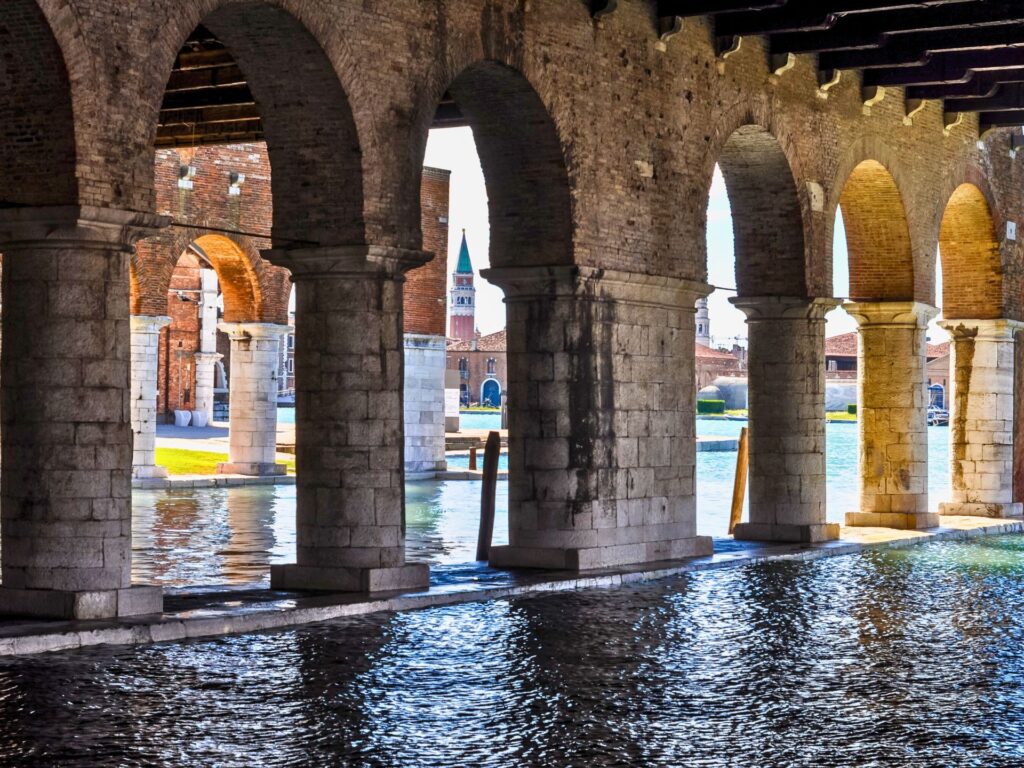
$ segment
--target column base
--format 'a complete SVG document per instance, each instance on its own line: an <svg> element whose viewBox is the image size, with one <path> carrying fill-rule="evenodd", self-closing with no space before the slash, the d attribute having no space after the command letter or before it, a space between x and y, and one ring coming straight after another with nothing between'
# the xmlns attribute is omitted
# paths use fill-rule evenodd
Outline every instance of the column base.
<svg viewBox="0 0 1024 768"><path fill-rule="evenodd" d="M811 524L805 525L762 523L740 523L735 527L733 536L736 541L782 542L791 543L816 543L839 540L840 525L833 523Z"/></svg>
<svg viewBox="0 0 1024 768"><path fill-rule="evenodd" d="M429 587L429 565L414 563L392 568L329 567L305 566L294 564L271 565L271 588L278 590L375 593L373 592L402 591Z"/></svg>
<svg viewBox="0 0 1024 768"><path fill-rule="evenodd" d="M940 522L938 513L870 512L848 512L846 516L845 523L847 527L879 527L903 530L920 530L939 527Z"/></svg>
<svg viewBox="0 0 1024 768"><path fill-rule="evenodd" d="M252 476L282 476L287 474L287 468L285 464L271 463L237 462L226 462L218 464L216 470L217 474L234 474Z"/></svg>
<svg viewBox="0 0 1024 768"><path fill-rule="evenodd" d="M633 565L711 555L713 551L712 539L704 535L685 539L589 548L551 548L516 546L497 546L490 549L489 566L496 568L527 568L553 570L583 571L609 567Z"/></svg>
<svg viewBox="0 0 1024 768"><path fill-rule="evenodd" d="M73 591L11 588L0 586L0 614L57 619L86 620L103 619L163 613L163 599L162 588L153 586L133 586L125 589L86 591Z"/></svg>
<svg viewBox="0 0 1024 768"><path fill-rule="evenodd" d="M939 514L945 516L965 516L995 518L1014 518L1024 516L1024 503L1019 502L1007 503L998 503L944 502L939 504Z"/></svg>
<svg viewBox="0 0 1024 768"><path fill-rule="evenodd" d="M155 465L140 465L133 467L132 474L133 478L140 479L149 479L153 478L158 479L167 478L169 474L166 467Z"/></svg>

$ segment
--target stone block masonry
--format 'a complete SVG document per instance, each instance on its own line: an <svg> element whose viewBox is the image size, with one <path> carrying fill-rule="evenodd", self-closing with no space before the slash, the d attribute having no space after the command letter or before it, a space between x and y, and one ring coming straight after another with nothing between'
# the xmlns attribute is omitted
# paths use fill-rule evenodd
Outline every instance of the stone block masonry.
<svg viewBox="0 0 1024 768"><path fill-rule="evenodd" d="M849 302L843 306L859 325L858 369L860 373L858 399L860 510L846 514L847 526L878 526L905 529L929 528L938 525L938 515L929 511L928 500L926 355L925 350L927 324L937 313L936 308L917 302L890 301L886 302Z"/></svg>
<svg viewBox="0 0 1024 768"><path fill-rule="evenodd" d="M577 570L710 554L711 538L697 536L694 490L696 455L694 433L695 384L693 374L695 300L709 291L702 283L572 267L488 269L484 276L505 289L508 308L509 400L516 405L509 413L509 546L491 548L492 566L572 569Z"/></svg>
<svg viewBox="0 0 1024 768"><path fill-rule="evenodd" d="M750 497L749 522L736 526L736 539L801 542L829 541L838 538L839 525L826 523L825 424L825 376L824 353L825 314L839 303L831 299L761 297L732 299L732 303L746 313L749 336Z"/></svg>
<svg viewBox="0 0 1024 768"><path fill-rule="evenodd" d="M131 315L131 390L130 394L132 430L134 434L133 447L133 478L158 478L167 476L167 470L155 464L155 449L157 414L157 384L160 331L171 322L171 318Z"/></svg>
<svg viewBox="0 0 1024 768"><path fill-rule="evenodd" d="M8 210L0 214L0 242L4 251L3 298L5 332L0 364L3 387L0 498L2 569L0 612L83 619L159 612L163 603L159 587L130 587L131 521L130 495L132 440L129 376L131 339L128 300L129 244L162 220L141 213L72 208Z"/></svg>
<svg viewBox="0 0 1024 768"><path fill-rule="evenodd" d="M942 515L970 515L988 517L1016 517L1024 513L1024 506L1013 498L1015 338L1024 325L1005 319L987 320L950 320L941 324L951 334L950 438L951 452L952 500L939 505Z"/></svg>
<svg viewBox="0 0 1024 768"><path fill-rule="evenodd" d="M405 454L404 461L407 478L421 474L430 476L447 468L445 449L444 382L446 366L446 337L405 333L404 338L405 365L403 398L405 438Z"/></svg>

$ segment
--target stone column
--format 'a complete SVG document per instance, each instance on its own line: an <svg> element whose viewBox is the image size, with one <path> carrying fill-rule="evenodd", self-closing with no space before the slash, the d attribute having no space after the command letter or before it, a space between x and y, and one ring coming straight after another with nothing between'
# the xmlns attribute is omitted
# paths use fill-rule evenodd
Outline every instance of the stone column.
<svg viewBox="0 0 1024 768"><path fill-rule="evenodd" d="M429 476L446 469L445 436L445 390L446 346L444 337L419 334L405 334L404 416L405 420L405 469L408 477Z"/></svg>
<svg viewBox="0 0 1024 768"><path fill-rule="evenodd" d="M1015 336L1024 324L1006 319L950 320L940 324L951 334L950 385L950 429L952 488L952 501L939 504L942 515L962 515L1003 518L1021 516L1024 505L1013 501Z"/></svg>
<svg viewBox="0 0 1024 768"><path fill-rule="evenodd" d="M847 526L876 526L903 529L922 529L938 526L938 514L928 512L926 333L928 323L937 313L936 308L917 302L850 302L844 306L859 324L858 371L858 406L860 510L846 514Z"/></svg>
<svg viewBox="0 0 1024 768"><path fill-rule="evenodd" d="M133 212L72 206L0 210L0 250L4 255L2 286L5 333L0 365L2 403L0 498L2 565L0 612L72 619L92 619L161 612L163 595L158 587L130 586L132 437L130 387L129 257L133 242L167 222L162 218Z"/></svg>
<svg viewBox="0 0 1024 768"><path fill-rule="evenodd" d="M403 472L403 351L402 286L405 272L427 262L430 254L376 246L353 246L332 248L266 251L267 260L291 270L296 289L296 345L297 563L272 567L273 588L371 592L425 587L429 582L428 566L405 562L405 494Z"/></svg>
<svg viewBox="0 0 1024 768"><path fill-rule="evenodd" d="M509 546L491 548L490 563L495 566L582 570L711 554L712 545L709 537L697 536L694 492L695 438L694 314L696 298L708 294L708 286L680 279L578 267L488 269L484 276L505 289L508 318L509 486Z"/></svg>
<svg viewBox="0 0 1024 768"><path fill-rule="evenodd" d="M157 404L158 355L160 330L171 322L170 317L132 315L130 319L131 327L131 390L130 394L132 430L134 434L133 451L133 478L162 478L167 476L167 470L155 464L155 448Z"/></svg>
<svg viewBox="0 0 1024 768"><path fill-rule="evenodd" d="M214 394L216 365L223 357L220 353L199 352L195 354L196 368L196 387L195 398L196 410L206 412L209 423L213 421Z"/></svg>
<svg viewBox="0 0 1024 768"><path fill-rule="evenodd" d="M840 526L826 522L825 420L825 369L824 346L826 313L836 307L839 301L828 299L773 297L738 297L731 302L747 314L748 338L749 480L749 522L736 526L735 539L794 542L817 542L838 539Z"/></svg>
<svg viewBox="0 0 1024 768"><path fill-rule="evenodd" d="M286 471L285 465L276 462L279 349L282 337L288 332L288 326L265 323L222 323L220 329L229 335L231 345L229 387L229 461L217 466L218 473L260 476L283 475Z"/></svg>

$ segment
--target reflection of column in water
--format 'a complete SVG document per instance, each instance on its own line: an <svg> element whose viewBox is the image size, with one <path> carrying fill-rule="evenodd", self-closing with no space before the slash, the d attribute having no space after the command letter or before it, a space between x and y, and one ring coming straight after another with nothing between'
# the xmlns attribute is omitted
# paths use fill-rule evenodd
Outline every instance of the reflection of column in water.
<svg viewBox="0 0 1024 768"><path fill-rule="evenodd" d="M275 513L274 490L272 486L263 487L235 488L228 490L226 500L228 536L227 546L219 553L223 559L223 578L229 584L246 584L267 580L269 576L271 553L275 545L274 524Z"/></svg>
<svg viewBox="0 0 1024 768"><path fill-rule="evenodd" d="M438 553L444 552L446 543L440 529L445 510L441 502L441 490L442 484L435 481L415 481L406 483L405 526L407 559L421 562L435 560Z"/></svg>
<svg viewBox="0 0 1024 768"><path fill-rule="evenodd" d="M286 763L288 755L295 755L297 762L311 765L400 764L392 750L378 743L378 739L403 739L402 726L385 727L381 713L389 693L407 701L415 693L401 678L405 637L393 628L404 620L402 615L379 615L336 622L325 627L300 630L295 633L295 658L289 666L298 672L298 680L286 690L277 692L275 696L282 705L278 710L286 710L305 721L277 732L279 743L278 759ZM422 712L429 711L429 707L411 713L411 726L417 723ZM439 736L432 731L427 738Z"/></svg>
<svg viewBox="0 0 1024 768"><path fill-rule="evenodd" d="M153 503L152 525L148 530L133 528L133 580L142 583L153 582L173 586L185 584L181 571L182 561L193 548L193 539L200 517L198 500L195 491L169 491L160 493Z"/></svg>
<svg viewBox="0 0 1024 768"><path fill-rule="evenodd" d="M648 661L665 636L664 614L640 600L632 590L617 592L601 590L512 602L510 613L518 628L505 649L515 675L505 680L518 699L505 708L523 721L513 729L517 764L575 764L581 756L615 755L618 764L667 764L663 761L647 759L648 746L637 740L637 729L621 727L623 723L640 721L650 702L657 682L648 677Z"/></svg>

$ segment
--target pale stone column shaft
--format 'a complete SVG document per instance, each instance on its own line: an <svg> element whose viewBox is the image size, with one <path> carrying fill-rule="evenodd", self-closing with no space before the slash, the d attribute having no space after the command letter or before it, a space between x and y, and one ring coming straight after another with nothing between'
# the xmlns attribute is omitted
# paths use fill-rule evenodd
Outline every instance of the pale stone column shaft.
<svg viewBox="0 0 1024 768"><path fill-rule="evenodd" d="M911 301L851 302L844 305L859 325L858 366L858 420L859 444L860 510L846 514L846 524L850 526L877 526L904 529L920 529L938 526L938 514L928 512L926 333L928 323L938 312L933 306Z"/></svg>
<svg viewBox="0 0 1024 768"><path fill-rule="evenodd" d="M376 246L269 251L265 258L291 270L296 289L296 339L297 563L271 568L274 588L372 592L423 587L430 581L428 566L405 562L405 494L403 470L403 333L402 304L404 272L428 261L430 254Z"/></svg>
<svg viewBox="0 0 1024 768"><path fill-rule="evenodd" d="M215 379L216 366L223 356L218 353L199 352L195 354L196 368L196 383L195 398L196 410L206 413L210 422L213 418Z"/></svg>
<svg viewBox="0 0 1024 768"><path fill-rule="evenodd" d="M509 485L509 546L491 548L491 565L581 570L710 554L711 540L696 533L694 406L694 320L696 299L709 293L708 285L680 279L581 267L488 269L484 277L505 289L508 321Z"/></svg>
<svg viewBox="0 0 1024 768"><path fill-rule="evenodd" d="M951 335L950 383L949 390L950 419L951 501L940 505L940 514L992 517L1013 517L1022 515L1022 504L1013 500L1015 339L1024 324L1006 319L947 320L941 324Z"/></svg>
<svg viewBox="0 0 1024 768"><path fill-rule="evenodd" d="M738 297L731 302L747 315L749 347L748 358L749 459L749 522L737 526L734 538L748 540L814 542L838 539L839 525L826 523L825 420L825 363L824 358L825 314L839 304L832 299L773 297Z"/></svg>
<svg viewBox="0 0 1024 768"><path fill-rule="evenodd" d="M446 364L446 352L445 337L411 333L405 335L404 415L405 419L405 468L407 473L431 475L446 468L445 437L445 401L444 384Z"/></svg>
<svg viewBox="0 0 1024 768"><path fill-rule="evenodd" d="M218 473L264 476L285 474L285 465L276 462L277 413L279 349L282 337L288 332L288 326L265 323L223 323L220 329L229 334L231 345L229 391L229 461L218 466Z"/></svg>
<svg viewBox="0 0 1024 768"><path fill-rule="evenodd" d="M0 478L2 577L0 612L80 619L103 618L161 611L162 597L159 587L130 587L132 437L130 391L129 261L132 242L165 222L161 218L133 212L70 206L66 207L10 209L0 212L0 249L4 254L2 285L5 334L0 358L2 389L2 472Z"/></svg>
<svg viewBox="0 0 1024 768"><path fill-rule="evenodd" d="M160 330L171 322L170 317L131 315L131 420L134 437L133 448L133 476L140 478L160 478L168 476L166 468L155 465L158 375L159 369L158 362Z"/></svg>

